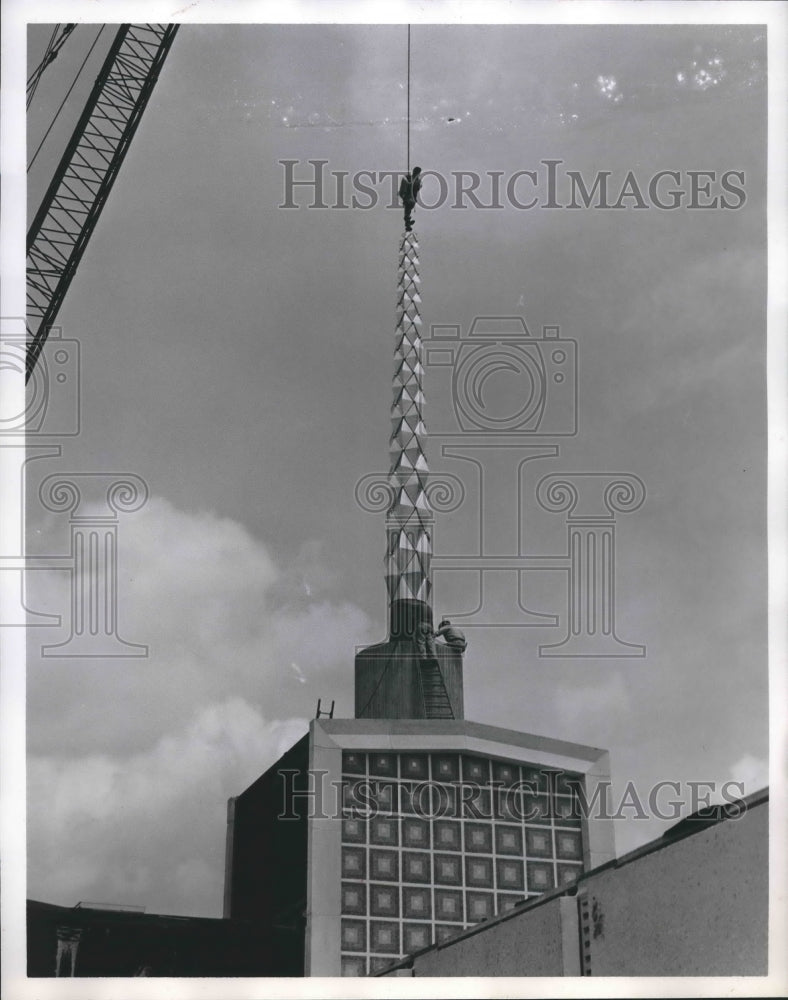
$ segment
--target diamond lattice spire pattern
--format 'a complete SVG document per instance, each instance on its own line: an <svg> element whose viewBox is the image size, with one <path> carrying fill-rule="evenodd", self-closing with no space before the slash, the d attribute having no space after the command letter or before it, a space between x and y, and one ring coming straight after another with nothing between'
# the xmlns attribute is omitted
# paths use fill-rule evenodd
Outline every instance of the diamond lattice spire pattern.
<svg viewBox="0 0 788 1000"><path fill-rule="evenodd" d="M423 346L421 332L418 244L415 232L403 234L400 245L398 271L398 292L393 400L391 410L390 467L388 480L393 499L387 514L386 578L390 603L396 600L417 600L429 604L431 587L430 574L432 513L427 496L428 468L426 458L426 431L423 419L424 402L423 387Z"/></svg>

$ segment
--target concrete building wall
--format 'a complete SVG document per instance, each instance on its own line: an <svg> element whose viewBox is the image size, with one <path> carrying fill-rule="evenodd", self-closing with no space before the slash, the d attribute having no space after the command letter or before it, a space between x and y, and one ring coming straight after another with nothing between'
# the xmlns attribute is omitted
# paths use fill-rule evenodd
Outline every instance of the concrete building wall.
<svg viewBox="0 0 788 1000"><path fill-rule="evenodd" d="M660 976L667 975L764 975L767 971L768 905L768 807L753 807L743 818L721 822L624 865L588 878L580 891L591 919L584 940L584 973L594 975Z"/></svg>
<svg viewBox="0 0 788 1000"><path fill-rule="evenodd" d="M677 831L585 876L567 894L517 910L403 961L393 975L436 976L446 975L509 976L578 975L609 976L738 976L767 974L768 910L768 804L764 794L750 798L745 815L707 825L698 821L697 831L684 836Z"/></svg>
<svg viewBox="0 0 788 1000"><path fill-rule="evenodd" d="M438 950L416 959L414 966L414 975L434 977L443 976L472 977L482 975L521 976L523 966L530 970L529 975L551 977L580 974L576 908L574 900L570 898L554 898L533 909L528 925L528 934L524 935L519 921L513 920L500 924L494 935L478 933L453 944L448 942ZM564 928L568 925L574 933L564 934Z"/></svg>

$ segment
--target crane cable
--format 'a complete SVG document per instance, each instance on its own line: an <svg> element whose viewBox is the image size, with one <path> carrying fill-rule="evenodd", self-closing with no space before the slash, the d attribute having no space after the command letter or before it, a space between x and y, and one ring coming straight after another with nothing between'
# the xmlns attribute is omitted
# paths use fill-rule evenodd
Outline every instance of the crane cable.
<svg viewBox="0 0 788 1000"><path fill-rule="evenodd" d="M65 24L59 38L55 41L57 32L61 25L57 24L54 29L42 59L38 66L31 75L27 82L27 108L29 109L39 83L45 70L58 55L66 40L75 28L77 24Z"/></svg>
<svg viewBox="0 0 788 1000"><path fill-rule="evenodd" d="M36 89L45 68L51 60L50 55L51 50L60 25L56 24L49 39L43 56L40 62L28 79L27 84L27 108L29 109L31 103Z"/></svg>
<svg viewBox="0 0 788 1000"><path fill-rule="evenodd" d="M73 81L56 112L49 126L39 144L27 168L27 173L31 169L43 145L55 124L63 108L79 78L84 68L104 29L105 25L101 25L97 35L82 62Z"/></svg>
<svg viewBox="0 0 788 1000"><path fill-rule="evenodd" d="M407 173L410 174L410 103L411 81L411 25L408 23L407 46L407 117L406 121L407 141Z"/></svg>

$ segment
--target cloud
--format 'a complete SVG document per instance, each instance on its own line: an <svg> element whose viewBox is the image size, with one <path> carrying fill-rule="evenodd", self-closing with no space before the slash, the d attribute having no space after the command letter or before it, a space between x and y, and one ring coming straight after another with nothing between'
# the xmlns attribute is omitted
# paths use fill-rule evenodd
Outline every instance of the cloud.
<svg viewBox="0 0 788 1000"><path fill-rule="evenodd" d="M266 546L239 523L209 512L182 512L164 498L153 497L141 512L124 518L119 526L119 632L127 641L147 644L150 655L141 659L62 660L30 658L28 670L29 749L42 753L131 752L149 747L160 736L182 726L198 709L234 694L261 708L276 699L276 715L304 715L320 696L338 697L342 683L350 684L355 646L372 639L370 620L363 611L337 594L340 583L321 562L319 545L305 542L289 567L275 561ZM50 573L35 575L32 607L64 613L69 608L67 580ZM45 522L42 543L55 552L65 547L52 522ZM53 636L38 629L31 634L36 642L57 642L68 635L65 629ZM309 594L301 581L310 580ZM289 664L298 664L302 677Z"/></svg>
<svg viewBox="0 0 788 1000"><path fill-rule="evenodd" d="M751 754L747 753L734 762L730 769L732 780L739 783L743 786L742 796L746 796L769 786L769 772L768 759L757 757Z"/></svg>
<svg viewBox="0 0 788 1000"><path fill-rule="evenodd" d="M182 730L160 738L148 751L127 755L90 753L64 760L54 755L32 755L28 761L29 831L28 893L32 897L71 906L80 900L147 906L147 911L220 916L227 798L241 791L307 731L306 719L267 719L240 697L202 707Z"/></svg>
<svg viewBox="0 0 788 1000"><path fill-rule="evenodd" d="M125 639L150 645L147 659L58 660L30 656L28 664L28 876L30 896L71 906L80 900L145 905L149 911L220 916L223 884L226 800L244 789L305 732L318 697L338 697L343 682L350 686L355 645L370 638L370 621L360 609L336 596L340 581L322 564L320 545L305 541L288 566L273 558L268 547L237 522L209 512L184 512L162 497L153 497L141 512L123 518L119 526L119 631ZM34 582L31 606L64 614L69 607L67 578L43 572ZM55 519L40 520L39 551L67 549L67 528ZM65 630L32 631L36 642L59 642L69 634Z"/></svg>

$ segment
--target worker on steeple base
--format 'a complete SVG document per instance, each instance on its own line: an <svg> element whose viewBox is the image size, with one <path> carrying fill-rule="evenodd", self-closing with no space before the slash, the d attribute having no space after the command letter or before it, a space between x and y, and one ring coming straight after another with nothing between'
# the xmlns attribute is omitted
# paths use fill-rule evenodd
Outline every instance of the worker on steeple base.
<svg viewBox="0 0 788 1000"><path fill-rule="evenodd" d="M425 660L436 660L435 638L443 637L449 647L456 650L461 654L467 649L467 641L463 632L451 623L450 619L444 618L440 623L437 630L433 630L431 626L427 620L422 620L418 626L414 637L420 659Z"/></svg>

